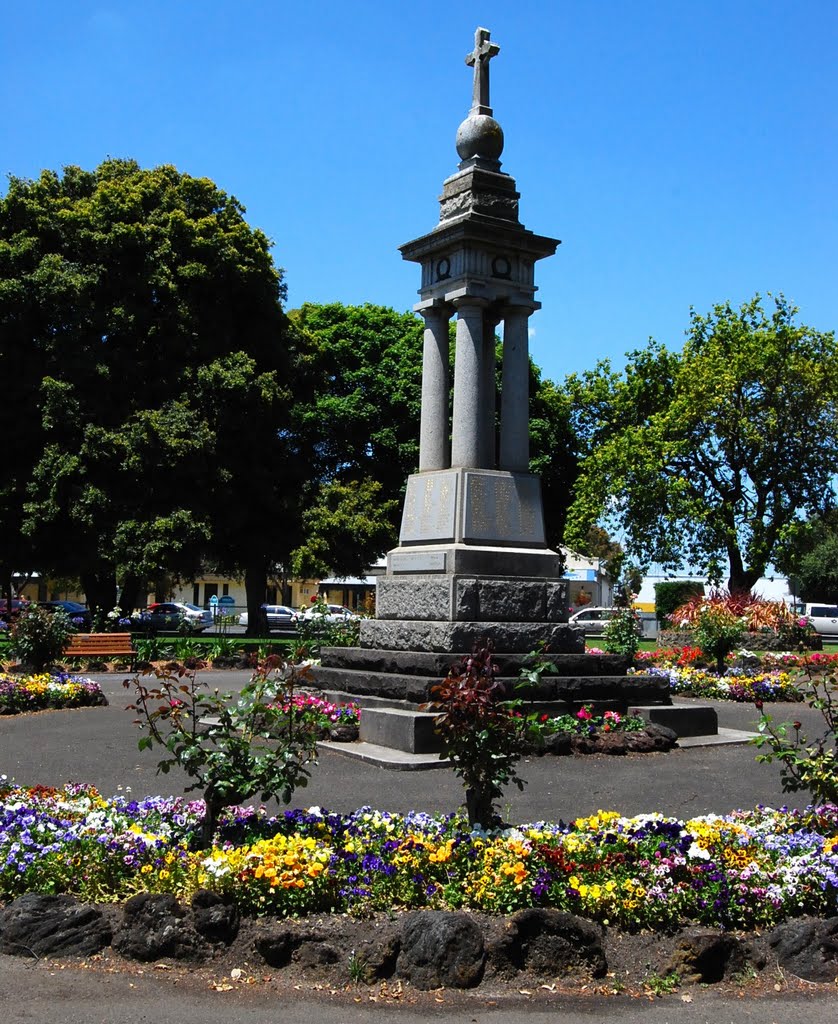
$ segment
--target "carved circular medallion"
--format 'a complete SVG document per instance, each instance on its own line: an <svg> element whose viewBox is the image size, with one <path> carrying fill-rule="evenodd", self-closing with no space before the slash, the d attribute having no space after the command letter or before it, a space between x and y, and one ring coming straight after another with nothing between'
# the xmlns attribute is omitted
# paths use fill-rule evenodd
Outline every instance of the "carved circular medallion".
<svg viewBox="0 0 838 1024"><path fill-rule="evenodd" d="M492 261L492 275L501 278L509 278L511 274L511 265L509 259L504 256L496 256Z"/></svg>

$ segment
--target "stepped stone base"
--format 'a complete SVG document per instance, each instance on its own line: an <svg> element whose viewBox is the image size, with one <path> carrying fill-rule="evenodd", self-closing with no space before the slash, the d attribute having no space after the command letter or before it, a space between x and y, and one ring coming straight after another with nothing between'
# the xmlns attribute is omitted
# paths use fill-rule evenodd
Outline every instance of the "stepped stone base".
<svg viewBox="0 0 838 1024"><path fill-rule="evenodd" d="M628 703L647 704L667 704L670 700L666 680L656 676L615 676L543 676L537 687L518 689L519 677L498 677L498 683L503 687L506 698L521 697L526 700L550 701L564 701L578 709L584 703L607 703L616 710L626 707ZM432 688L444 678L447 672L428 676L336 668L322 665L313 672L317 685L323 688L353 695L365 695L420 704L433 699Z"/></svg>
<svg viewBox="0 0 838 1024"><path fill-rule="evenodd" d="M333 668L354 669L377 672L435 676L441 678L447 675L451 665L460 660L463 655L446 652L406 651L366 648L323 648L324 663ZM625 675L629 663L624 656L613 654L592 655L583 652L548 654L549 659L556 667L556 675L593 676L602 675ZM522 668L532 665L531 652L493 652L492 658L500 676L518 676Z"/></svg>
<svg viewBox="0 0 838 1024"><path fill-rule="evenodd" d="M434 575L423 574L412 576L383 576L377 582L378 620L385 619L484 623L501 621L508 622L545 622L558 623L566 618L567 583L553 579L512 579L501 577L487 578L464 574Z"/></svg>
<svg viewBox="0 0 838 1024"><path fill-rule="evenodd" d="M361 647L399 651L427 651L443 653L452 652L455 658L470 651L490 637L495 649L518 653L529 653L543 646L552 653L584 652L584 634L581 628L557 622L463 621L433 621L376 619L361 621L360 639Z"/></svg>

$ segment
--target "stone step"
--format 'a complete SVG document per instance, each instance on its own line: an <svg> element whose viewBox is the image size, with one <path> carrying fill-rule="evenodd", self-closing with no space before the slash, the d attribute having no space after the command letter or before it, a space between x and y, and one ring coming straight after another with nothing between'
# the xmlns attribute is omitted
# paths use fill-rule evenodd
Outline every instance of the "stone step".
<svg viewBox="0 0 838 1024"><path fill-rule="evenodd" d="M586 676L543 676L537 686L521 686L519 677L499 677L497 681L502 685L508 698L570 701L579 704L589 701L610 701L641 704L670 704L668 680L663 676L643 675L610 675ZM432 699L432 688L442 680L441 676L432 677L344 668L333 668L321 665L312 670L313 683L323 690L334 690L357 695L371 695L420 704Z"/></svg>
<svg viewBox="0 0 838 1024"><path fill-rule="evenodd" d="M359 740L364 742L416 754L425 754L438 753L442 748L442 741L434 730L437 714L428 712L411 711L394 708L370 708L362 710Z"/></svg>
<svg viewBox="0 0 838 1024"><path fill-rule="evenodd" d="M651 722L669 727L680 737L714 736L718 734L718 716L715 708L710 705L689 704L687 705L674 703L668 706L654 705L633 705L629 707L629 713L639 715Z"/></svg>
<svg viewBox="0 0 838 1024"><path fill-rule="evenodd" d="M369 648L345 647L340 648L324 647L321 651L321 663L324 667L362 670L407 675L430 676L440 679L446 677L452 665L458 664L468 655L425 651L399 651ZM575 652L544 655L544 659L555 665L556 672L546 672L545 676L561 675L578 676L625 675L629 661L622 655L610 654L598 655ZM518 676L523 669L532 667L537 659L532 653L493 652L492 659L501 677Z"/></svg>
<svg viewBox="0 0 838 1024"><path fill-rule="evenodd" d="M364 649L423 652L469 652L491 640L495 649L527 654L542 647L556 652L584 654L585 645L584 633L580 627L551 621L450 621L383 619L365 619L360 623L360 646Z"/></svg>
<svg viewBox="0 0 838 1024"><path fill-rule="evenodd" d="M364 708L361 715L359 739L363 742L416 754L438 753L442 748L441 740L433 729L437 714L431 712L379 706ZM680 737L711 737L719 735L716 710L710 705L675 705L668 707L653 705L632 705L628 713L640 715L648 721L669 727ZM556 713L563 713L559 710L550 709Z"/></svg>

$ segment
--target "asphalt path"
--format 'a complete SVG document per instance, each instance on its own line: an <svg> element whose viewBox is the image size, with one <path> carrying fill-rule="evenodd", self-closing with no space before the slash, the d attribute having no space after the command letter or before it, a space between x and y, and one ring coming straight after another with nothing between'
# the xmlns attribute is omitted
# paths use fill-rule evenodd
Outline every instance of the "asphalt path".
<svg viewBox="0 0 838 1024"><path fill-rule="evenodd" d="M323 1024L347 1021L443 1021L494 1024L559 1017L567 1024L592 1021L692 1022L762 1022L824 1024L835 1020L835 998L780 995L750 1000L697 990L693 1002L685 1004L678 995L656 1000L551 998L549 993L521 996L518 1001L491 1000L479 993L411 996L411 1000L370 1002L369 994L286 993L282 998L263 989L214 990L185 976L171 977L151 968L112 973L0 956L0 1018L5 1022L37 1021L46 1024L155 1022L253 1024L281 1019L288 1024L308 1023L314 1013ZM500 810L509 822L568 819L612 808L628 815L656 811L682 817L756 806L805 806L806 794L783 794L778 766L758 764L751 745L678 748L666 754L526 759L519 768L527 786L507 790ZM92 782L105 795L130 793L134 796L185 793L190 780L178 771L159 777L154 752L137 750L138 731L120 675L96 675L111 704L107 707L0 717L0 773L24 785L60 785L68 781ZM387 770L324 750L306 789L297 790L292 806L319 806L344 813L366 805L397 812L419 809L431 812L450 812L464 799L461 784L448 767L419 772ZM758 713L750 706L714 701L722 727L754 730ZM812 732L823 723L819 715L796 703L770 707L778 721L798 719ZM248 672L205 672L206 683L225 691L239 690L249 677Z"/></svg>
<svg viewBox="0 0 838 1024"><path fill-rule="evenodd" d="M783 794L778 766L756 763L756 750L749 744L678 749L655 755L528 758L519 766L525 789L508 788L500 808L507 821L567 820L607 808L629 815L657 811L681 817L755 806L805 806L806 794ZM123 675L95 675L110 701L109 707L47 712L0 718L0 772L24 785L60 785L69 781L91 782L106 796L129 791L135 796L185 793L191 781L177 769L162 777L156 773L157 753L136 748L141 731L133 724L136 716L126 709L131 693L122 687ZM307 787L296 792L292 805L348 812L366 805L401 813L415 809L447 813L462 804L462 785L448 767L419 772L386 770L330 751L322 752ZM752 706L713 701L721 726L754 731L758 715ZM773 706L777 720L799 719L812 732L821 724L820 716L799 703ZM237 691L249 680L248 672L206 671L201 678L222 691Z"/></svg>

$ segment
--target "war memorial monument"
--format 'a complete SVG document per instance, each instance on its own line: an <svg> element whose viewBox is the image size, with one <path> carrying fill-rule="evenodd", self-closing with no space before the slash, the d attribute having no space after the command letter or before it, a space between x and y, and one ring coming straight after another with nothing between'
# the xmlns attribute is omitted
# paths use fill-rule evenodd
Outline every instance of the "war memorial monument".
<svg viewBox="0 0 838 1024"><path fill-rule="evenodd" d="M324 648L316 681L325 689L363 699L362 740L417 753L438 749L431 714L422 714L416 706L430 698L430 687L446 675L453 661L490 642L502 677L514 684L531 651L545 650L557 673L543 676L537 693L528 694L558 712L586 701L614 708L671 706L666 680L643 675L627 676L625 658L585 654L584 632L567 624L567 583L562 578L563 559L546 545L540 479L529 471L529 316L541 306L536 299L535 264L555 253L559 240L530 232L520 221L515 179L500 169L504 135L490 105L490 64L501 48L479 27L466 63L473 68L472 105L456 134L459 169L443 183L439 222L432 231L399 247L403 258L421 265L420 301L414 307L424 320L419 467L408 479L398 547L387 553L387 574L378 579L376 619L361 621L360 648ZM496 331L502 323L502 382L499 416L496 407ZM449 378L449 321L457 317L452 400ZM706 719L691 730L716 731Z"/></svg>

